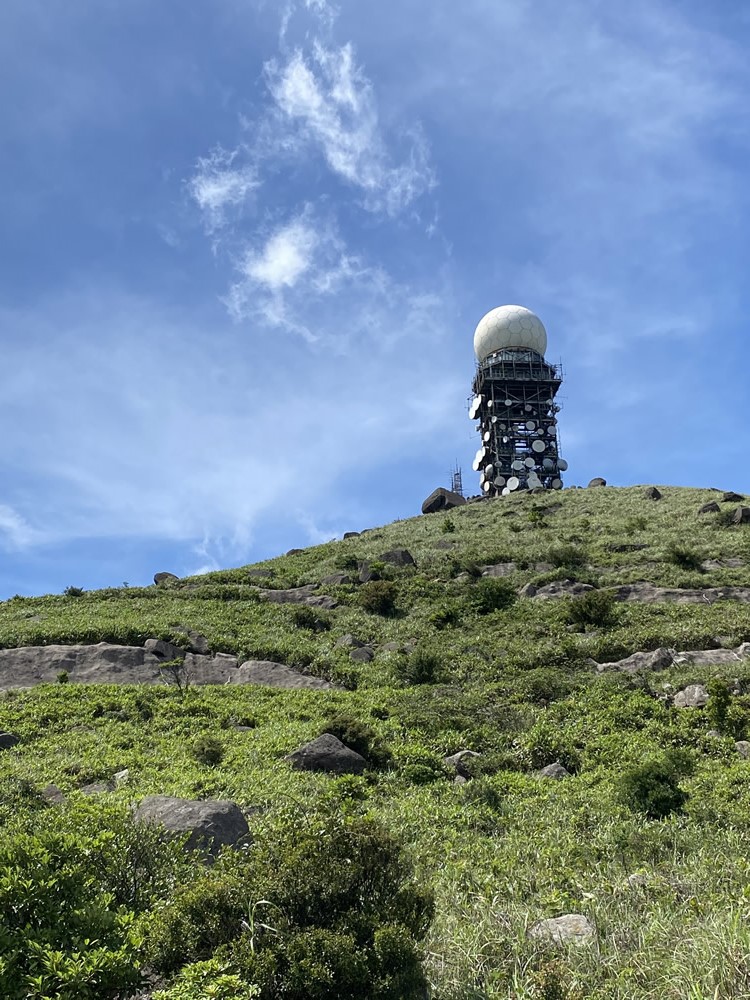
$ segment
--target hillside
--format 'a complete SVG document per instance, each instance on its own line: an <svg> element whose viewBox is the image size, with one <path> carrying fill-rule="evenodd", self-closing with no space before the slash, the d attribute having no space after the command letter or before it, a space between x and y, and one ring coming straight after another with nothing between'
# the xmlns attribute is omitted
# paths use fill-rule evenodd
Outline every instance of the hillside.
<svg viewBox="0 0 750 1000"><path fill-rule="evenodd" d="M1 996L72 998L157 995L164 1000L234 997L417 998L456 1000L499 998L737 998L750 996L750 760L750 576L750 525L738 514L750 501L708 490L659 487L660 499L639 486L514 495L402 521L251 566L145 587L8 600L0 613L0 730L16 736L0 754L0 946ZM252 834L210 866L130 820L131 804L155 794L238 803ZM286 756L327 731L365 759L344 776L294 768ZM25 647L97 645L108 646L64 656ZM574 914L561 931L542 921ZM102 678L136 683L74 683Z"/></svg>

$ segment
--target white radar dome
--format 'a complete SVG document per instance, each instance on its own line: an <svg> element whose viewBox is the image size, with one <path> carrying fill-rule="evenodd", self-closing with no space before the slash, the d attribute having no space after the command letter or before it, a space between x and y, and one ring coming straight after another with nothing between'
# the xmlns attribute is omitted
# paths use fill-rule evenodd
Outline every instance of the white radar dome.
<svg viewBox="0 0 750 1000"><path fill-rule="evenodd" d="M504 349L531 349L543 356L547 346L547 333L541 321L533 312L522 306L516 305L502 305L488 312L477 325L474 336L474 348L477 359L481 362L491 354Z"/></svg>

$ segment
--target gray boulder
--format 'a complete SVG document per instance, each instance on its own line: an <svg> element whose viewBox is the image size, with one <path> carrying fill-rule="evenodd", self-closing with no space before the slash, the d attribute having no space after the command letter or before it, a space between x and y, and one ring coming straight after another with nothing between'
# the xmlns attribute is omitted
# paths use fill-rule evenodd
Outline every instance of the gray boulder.
<svg viewBox="0 0 750 1000"><path fill-rule="evenodd" d="M202 655L208 655L210 652L210 644L205 636L193 629L183 625L175 626L175 631L185 634L186 639L185 646L188 651Z"/></svg>
<svg viewBox="0 0 750 1000"><path fill-rule="evenodd" d="M746 740L735 741L735 748L740 756L746 759L750 758L750 743Z"/></svg>
<svg viewBox="0 0 750 1000"><path fill-rule="evenodd" d="M441 487L432 492L423 502L421 508L422 514L434 513L450 509L463 505L467 502L464 497L447 489Z"/></svg>
<svg viewBox="0 0 750 1000"><path fill-rule="evenodd" d="M326 586L350 585L353 581L350 575L345 573L335 573L325 576L321 581L321 583Z"/></svg>
<svg viewBox="0 0 750 1000"><path fill-rule="evenodd" d="M173 573L167 572L159 572L154 575L154 584L159 585L173 580L177 580L180 578Z"/></svg>
<svg viewBox="0 0 750 1000"><path fill-rule="evenodd" d="M326 595L320 595L315 593L318 588L318 584L307 584L302 586L285 590L263 589L259 591L262 598L271 603L285 604L289 603L331 609L337 607L338 603L334 598Z"/></svg>
<svg viewBox="0 0 750 1000"><path fill-rule="evenodd" d="M722 503L730 502L737 503L741 503L745 498L744 496L735 492L730 491L724 493L721 499Z"/></svg>
<svg viewBox="0 0 750 1000"><path fill-rule="evenodd" d="M384 553L379 557L380 561L399 567L416 566L414 558L408 550L403 548L397 548Z"/></svg>
<svg viewBox="0 0 750 1000"><path fill-rule="evenodd" d="M456 775L465 781L471 779L471 774L465 762L472 759L480 757L480 753L468 749L464 749L444 758L443 763L450 768L455 771Z"/></svg>
<svg viewBox="0 0 750 1000"><path fill-rule="evenodd" d="M152 795L144 798L135 810L134 819L137 823L159 825L169 834L178 835L189 834L185 846L188 850L198 849L204 851L210 856L215 856L223 846L233 846L249 835L249 828L244 815L236 802L212 799L193 800L161 795Z"/></svg>
<svg viewBox="0 0 750 1000"><path fill-rule="evenodd" d="M587 917L579 914L566 914L559 917L542 920L532 925L528 932L529 937L549 944L562 945L584 946L593 943L596 936L595 927Z"/></svg>
<svg viewBox="0 0 750 1000"><path fill-rule="evenodd" d="M353 662L367 663L371 662L374 658L374 652L368 645L353 649L350 653L350 660L355 661Z"/></svg>
<svg viewBox="0 0 750 1000"><path fill-rule="evenodd" d="M362 756L349 748L333 735L326 733L288 755L285 759L289 761L294 769L339 774L360 774L367 768L367 762Z"/></svg>
<svg viewBox="0 0 750 1000"><path fill-rule="evenodd" d="M745 524L750 523L750 507L740 506L733 513L731 518L732 524Z"/></svg>
<svg viewBox="0 0 750 1000"><path fill-rule="evenodd" d="M517 570L517 566L515 562L505 562L483 567L482 572L482 577L503 578L514 574Z"/></svg>
<svg viewBox="0 0 750 1000"><path fill-rule="evenodd" d="M618 671L631 674L641 671L657 671L669 668L674 660L675 652L667 648L659 648L653 651L637 652L618 661L608 662L598 664L596 669L600 672L611 671Z"/></svg>
<svg viewBox="0 0 750 1000"><path fill-rule="evenodd" d="M327 690L333 689L335 686L325 679L302 674L287 665L270 661L258 660L248 660L241 664L231 678L231 683L263 685L277 688Z"/></svg>
<svg viewBox="0 0 750 1000"><path fill-rule="evenodd" d="M60 805L62 804L67 800L64 794L55 784L49 784L41 790L41 795L50 805Z"/></svg>
<svg viewBox="0 0 750 1000"><path fill-rule="evenodd" d="M159 661L168 661L176 659L183 659L186 655L186 650L164 640L149 638L144 643L144 650L149 653L153 654Z"/></svg>
<svg viewBox="0 0 750 1000"><path fill-rule="evenodd" d="M649 543L608 543L605 547L607 551L615 553L623 553L639 551L650 547Z"/></svg>
<svg viewBox="0 0 750 1000"><path fill-rule="evenodd" d="M708 502L700 507L698 511L699 514L719 513L720 509L719 504L715 502Z"/></svg>
<svg viewBox="0 0 750 1000"><path fill-rule="evenodd" d="M355 537L359 537L361 533L357 531L348 531L343 533L343 539L345 540Z"/></svg>
<svg viewBox="0 0 750 1000"><path fill-rule="evenodd" d="M692 684L683 689L675 694L673 701L674 706L678 708L700 708L705 706L710 698L704 685L700 684Z"/></svg>
<svg viewBox="0 0 750 1000"><path fill-rule="evenodd" d="M644 491L644 497L648 499L655 500L659 500L663 497L661 493L655 486L649 486Z"/></svg>
<svg viewBox="0 0 750 1000"><path fill-rule="evenodd" d="M607 485L606 479L599 477L594 477L588 484L588 488L595 487L603 487Z"/></svg>
<svg viewBox="0 0 750 1000"><path fill-rule="evenodd" d="M247 576L253 578L259 578L270 579L275 576L275 571L269 569L256 568L258 569L251 569L247 571Z"/></svg>
<svg viewBox="0 0 750 1000"><path fill-rule="evenodd" d="M361 648L365 646L365 643L351 634L347 633L339 638L335 644L335 648Z"/></svg>
<svg viewBox="0 0 750 1000"><path fill-rule="evenodd" d="M558 761L546 766L538 771L538 777L556 780L560 780L570 776L570 772L562 765Z"/></svg>
<svg viewBox="0 0 750 1000"><path fill-rule="evenodd" d="M553 582L543 586L537 586L530 583L521 588L519 594L524 597L542 599L551 599L563 597L577 596L596 589L592 586L578 581L564 580Z"/></svg>
<svg viewBox="0 0 750 1000"><path fill-rule="evenodd" d="M9 732L0 732L0 750L9 749L17 745L21 742L21 738L17 735Z"/></svg>

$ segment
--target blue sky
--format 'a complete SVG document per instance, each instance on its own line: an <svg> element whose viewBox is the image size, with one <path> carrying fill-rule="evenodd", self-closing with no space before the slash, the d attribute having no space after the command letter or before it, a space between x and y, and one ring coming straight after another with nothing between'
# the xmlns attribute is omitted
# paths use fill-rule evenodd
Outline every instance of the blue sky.
<svg viewBox="0 0 750 1000"><path fill-rule="evenodd" d="M0 258L0 597L148 581L157 570L185 574L245 563L418 512L422 500L460 462L467 488L478 488L470 464L478 442L465 410L473 371L472 335L480 316L500 303L520 303L536 311L548 328L548 358L565 366L560 439L571 485L601 474L614 484L659 483L750 490L747 349L750 103L750 6L735 2L555 0L422 0L254 2L250 0L5 0L0 8Z"/></svg>

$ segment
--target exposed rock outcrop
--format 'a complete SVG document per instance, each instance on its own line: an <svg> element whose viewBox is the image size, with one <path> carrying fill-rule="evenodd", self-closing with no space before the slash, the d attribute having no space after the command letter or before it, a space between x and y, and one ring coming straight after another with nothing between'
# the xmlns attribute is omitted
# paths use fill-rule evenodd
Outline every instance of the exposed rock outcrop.
<svg viewBox="0 0 750 1000"><path fill-rule="evenodd" d="M317 771L338 774L360 774L367 768L367 762L361 755L352 750L331 734L325 733L287 756L285 759L289 761L295 770Z"/></svg>
<svg viewBox="0 0 750 1000"><path fill-rule="evenodd" d="M143 799L134 812L134 820L138 823L159 825L168 833L175 835L189 834L184 847L189 850L196 849L205 851L209 856L215 856L222 846L233 846L250 835L247 821L236 802L212 799L193 800L161 795L151 795Z"/></svg>
<svg viewBox="0 0 750 1000"><path fill-rule="evenodd" d="M434 513L464 505L466 501L464 497L447 489L441 487L432 492L422 503L421 510L423 514Z"/></svg>

